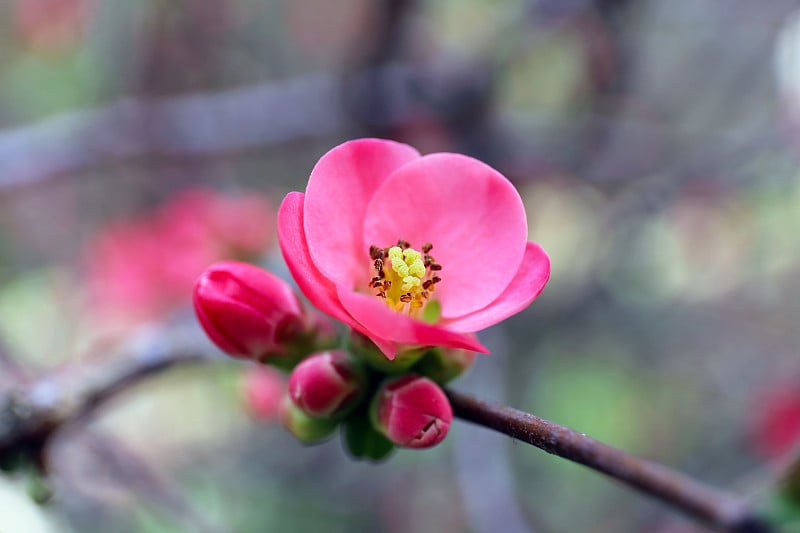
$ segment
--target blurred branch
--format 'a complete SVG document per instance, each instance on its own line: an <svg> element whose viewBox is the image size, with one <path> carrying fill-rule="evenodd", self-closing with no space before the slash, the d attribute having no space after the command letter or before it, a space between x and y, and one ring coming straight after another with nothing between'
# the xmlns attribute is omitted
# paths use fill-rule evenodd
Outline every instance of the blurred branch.
<svg viewBox="0 0 800 533"><path fill-rule="evenodd" d="M158 99L126 99L113 104L88 110L68 112L33 124L0 132L0 187L33 184L49 178L106 162L152 154L182 156L239 150L265 144L278 143L304 137L325 135L342 128L346 122L338 104L341 82L333 75L313 75L289 80L221 91Z"/></svg>
<svg viewBox="0 0 800 533"><path fill-rule="evenodd" d="M547 452L592 468L656 498L717 529L742 533L762 533L772 531L743 500L719 491L656 463L641 459L599 442L573 430L509 407L493 405L452 391L447 391L456 416L531 444ZM175 367L206 361L210 358L195 351L147 350L103 370L103 378L69 388L63 386L60 375L46 377L0 399L0 458L22 452L37 461L42 469L46 469L44 451L51 437L61 428L89 417L113 398L143 380Z"/></svg>
<svg viewBox="0 0 800 533"><path fill-rule="evenodd" d="M772 531L771 527L762 521L746 503L739 499L702 484L691 478L656 463L641 459L595 440L583 434L530 414L509 407L493 405L453 391L448 392L455 415L466 420L492 429L537 447L548 453L585 465L652 496L719 530L742 533L758 533Z"/></svg>
<svg viewBox="0 0 800 533"><path fill-rule="evenodd" d="M45 450L52 436L63 427L87 419L114 397L149 377L154 376L175 367L209 360L208 356L192 352L147 352L113 364L111 369L105 368L100 379L87 379L83 375L80 381L64 372L53 373L0 397L0 460L14 456L24 455L35 461L41 469L46 470Z"/></svg>
<svg viewBox="0 0 800 533"><path fill-rule="evenodd" d="M62 175L110 162L145 156L188 156L211 155L288 142L304 138L330 135L352 126L352 118L342 104L342 95L359 92L359 88L378 83L393 90L386 97L386 112L376 119L380 123L390 124L405 121L411 113L419 86L426 83L425 74L398 64L387 64L377 67L363 69L351 76L320 74L214 92L205 92L159 99L126 99L103 107L66 113L29 125L0 131L0 189L37 184Z"/></svg>

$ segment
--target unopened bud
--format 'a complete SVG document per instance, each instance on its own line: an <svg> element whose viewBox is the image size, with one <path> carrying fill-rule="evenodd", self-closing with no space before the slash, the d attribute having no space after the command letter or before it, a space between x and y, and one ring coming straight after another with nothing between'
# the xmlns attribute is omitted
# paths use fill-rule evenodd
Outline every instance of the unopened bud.
<svg viewBox="0 0 800 533"><path fill-rule="evenodd" d="M263 365L255 365L248 369L244 377L243 388L243 393L246 407L251 416L256 420L267 421L278 420L280 405L284 396L286 385L284 375L276 369Z"/></svg>
<svg viewBox="0 0 800 533"><path fill-rule="evenodd" d="M251 264L227 261L214 264L199 277L194 289L194 307L201 325L213 342L223 351L235 357L250 358L260 360L285 354L287 345L303 333L305 328L303 310L297 297L291 287L284 281L272 274Z"/></svg>
<svg viewBox="0 0 800 533"><path fill-rule="evenodd" d="M350 358L346 352L335 350L315 354L305 359L296 366L289 377L289 394L293 402L307 414L313 417L332 417L346 412L356 404L365 388L365 377L361 369Z"/></svg>
<svg viewBox="0 0 800 533"><path fill-rule="evenodd" d="M300 441L306 444L311 444L319 442L327 438L334 432L337 427L338 423L332 419L326 418L314 418L303 412L287 395L281 405L280 416L283 426Z"/></svg>
<svg viewBox="0 0 800 533"><path fill-rule="evenodd" d="M428 378L412 375L407 375L389 381L382 385L373 401L371 408L371 416L374 427L396 445L411 448L429 448L441 442L446 436L453 417L452 409L446 396L440 387Z"/></svg>

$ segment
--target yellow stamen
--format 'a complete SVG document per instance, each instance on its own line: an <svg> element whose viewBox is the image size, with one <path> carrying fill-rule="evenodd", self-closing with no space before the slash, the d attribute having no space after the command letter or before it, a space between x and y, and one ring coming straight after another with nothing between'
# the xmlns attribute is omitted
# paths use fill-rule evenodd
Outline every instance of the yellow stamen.
<svg viewBox="0 0 800 533"><path fill-rule="evenodd" d="M375 275L371 279L370 286L379 290L377 296L384 298L389 307L400 312L406 311L410 316L417 316L422 311L434 289L434 284L442 280L433 273L440 274L441 268L429 254L433 246L428 242L423 248L423 253L411 247L409 243L401 239L396 246L383 249L373 245L370 249L370 257L374 263Z"/></svg>

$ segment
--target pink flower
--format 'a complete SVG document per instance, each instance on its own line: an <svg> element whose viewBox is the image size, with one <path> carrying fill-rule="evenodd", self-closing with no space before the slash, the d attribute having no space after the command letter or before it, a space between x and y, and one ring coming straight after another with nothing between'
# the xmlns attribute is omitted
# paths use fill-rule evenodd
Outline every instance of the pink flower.
<svg viewBox="0 0 800 533"><path fill-rule="evenodd" d="M414 346L441 346L488 352L471 334L497 323L527 307L542 290L550 274L549 258L538 244L527 242L527 223L521 198L508 180L486 164L461 154L441 153L422 156L410 146L380 139L363 139L346 142L326 153L313 169L305 194L294 192L286 196L279 210L278 229L282 253L301 290L316 307L371 339L390 360L399 350Z"/></svg>
<svg viewBox="0 0 800 533"><path fill-rule="evenodd" d="M360 397L365 388L365 379L344 351L333 350L311 355L298 364L292 372L289 379L289 394L292 401L308 415L314 417L330 417L340 414L352 407Z"/></svg>
<svg viewBox="0 0 800 533"><path fill-rule="evenodd" d="M223 261L213 265L197 279L194 294L194 307L201 325L213 342L223 351L235 357L251 358L260 360L284 354L288 343L304 332L305 326L304 312L296 296L287 283L267 271L246 263Z"/></svg>
<svg viewBox="0 0 800 533"><path fill-rule="evenodd" d="M407 375L390 381L382 386L375 398L372 408L372 417L375 428L395 444L410 448L429 448L441 442L446 436L453 417L452 407L442 389L429 379L419 376Z"/></svg>
<svg viewBox="0 0 800 533"><path fill-rule="evenodd" d="M15 25L25 43L46 53L61 54L74 48L79 42L87 27L93 4L90 0L15 0Z"/></svg>

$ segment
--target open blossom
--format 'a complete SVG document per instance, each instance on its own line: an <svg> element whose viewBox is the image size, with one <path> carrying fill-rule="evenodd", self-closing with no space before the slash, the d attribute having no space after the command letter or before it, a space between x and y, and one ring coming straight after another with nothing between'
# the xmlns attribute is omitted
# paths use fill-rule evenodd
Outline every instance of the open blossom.
<svg viewBox="0 0 800 533"><path fill-rule="evenodd" d="M326 153L313 169L305 194L297 192L286 195L279 212L278 229L282 253L300 289L316 307L371 339L390 360L406 347L441 346L487 353L472 333L497 323L527 307L542 290L549 277L550 262L540 245L527 241L527 222L521 198L508 180L486 164L461 154L439 153L422 156L408 145L377 139L361 139L345 143Z"/></svg>

